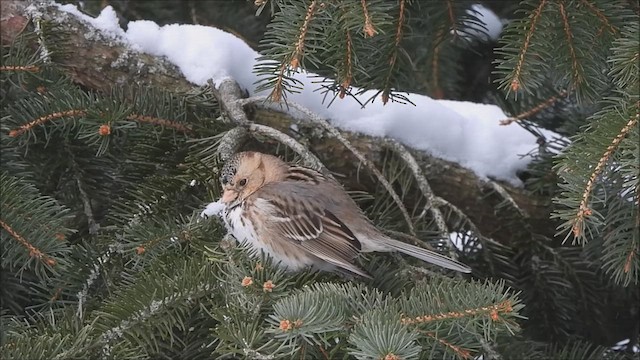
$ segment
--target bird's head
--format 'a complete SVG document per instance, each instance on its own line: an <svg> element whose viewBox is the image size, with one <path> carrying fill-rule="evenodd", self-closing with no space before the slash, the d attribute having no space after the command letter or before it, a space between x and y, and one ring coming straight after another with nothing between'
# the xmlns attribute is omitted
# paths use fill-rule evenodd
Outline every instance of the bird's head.
<svg viewBox="0 0 640 360"><path fill-rule="evenodd" d="M240 203L267 183L279 180L285 171L286 165L283 161L274 156L256 152L241 152L234 155L225 163L220 174L220 180L223 192L221 201L227 205Z"/></svg>

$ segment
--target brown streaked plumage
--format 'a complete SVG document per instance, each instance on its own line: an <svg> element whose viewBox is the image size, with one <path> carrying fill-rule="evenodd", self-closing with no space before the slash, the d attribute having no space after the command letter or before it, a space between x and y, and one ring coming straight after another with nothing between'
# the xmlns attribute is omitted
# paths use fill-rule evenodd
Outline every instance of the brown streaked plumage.
<svg viewBox="0 0 640 360"><path fill-rule="evenodd" d="M471 272L466 265L437 253L392 239L381 233L366 217L357 205L337 182L312 169L286 163L274 156L255 152L241 152L229 159L222 169L221 180L223 191L222 201L225 205L223 217L228 229L238 241L250 243L256 250L263 251L289 269L296 270L311 266L323 270L332 271L336 270L370 277L353 262L360 252L378 251L383 252L398 251L430 263L461 272Z"/></svg>

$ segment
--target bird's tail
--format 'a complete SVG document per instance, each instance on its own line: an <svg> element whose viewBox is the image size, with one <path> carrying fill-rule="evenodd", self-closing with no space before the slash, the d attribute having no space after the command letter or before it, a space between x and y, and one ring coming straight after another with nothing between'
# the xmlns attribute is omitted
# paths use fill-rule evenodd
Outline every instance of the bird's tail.
<svg viewBox="0 0 640 360"><path fill-rule="evenodd" d="M470 273L471 269L466 265L458 261L435 252L393 239L389 238L385 238L384 243L391 249L419 259L423 261L449 269L465 273Z"/></svg>

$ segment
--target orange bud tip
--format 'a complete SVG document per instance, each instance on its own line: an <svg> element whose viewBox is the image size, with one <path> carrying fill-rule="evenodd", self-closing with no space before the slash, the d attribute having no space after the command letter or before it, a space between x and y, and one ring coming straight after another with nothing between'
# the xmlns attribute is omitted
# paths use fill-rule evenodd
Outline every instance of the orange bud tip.
<svg viewBox="0 0 640 360"><path fill-rule="evenodd" d="M253 279L251 277L245 276L247 277L244 277L241 283L242 286L245 287L249 286L253 284Z"/></svg>
<svg viewBox="0 0 640 360"><path fill-rule="evenodd" d="M266 292L272 292L275 285L270 279L263 284L263 291Z"/></svg>
<svg viewBox="0 0 640 360"><path fill-rule="evenodd" d="M373 26L370 24L366 24L364 28L365 37L373 37L377 33Z"/></svg>
<svg viewBox="0 0 640 360"><path fill-rule="evenodd" d="M289 330L293 327L293 323L292 325L291 321L284 319L286 320L281 320L279 325L279 329L285 332Z"/></svg>
<svg viewBox="0 0 640 360"><path fill-rule="evenodd" d="M516 79L514 79L511 83L510 87L512 91L518 91L520 88L520 82Z"/></svg>
<svg viewBox="0 0 640 360"><path fill-rule="evenodd" d="M98 131L99 135L103 136L107 136L111 134L111 129L110 125L106 124L102 124L104 125L101 125Z"/></svg>

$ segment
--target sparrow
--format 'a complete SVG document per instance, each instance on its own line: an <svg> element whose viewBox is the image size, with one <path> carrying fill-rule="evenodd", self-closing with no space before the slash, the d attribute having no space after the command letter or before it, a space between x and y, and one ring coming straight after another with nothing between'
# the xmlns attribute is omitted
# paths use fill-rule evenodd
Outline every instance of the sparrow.
<svg viewBox="0 0 640 360"><path fill-rule="evenodd" d="M390 252L397 251L430 263L452 270L467 273L472 270L462 263L435 252L393 239L380 232L366 216L338 182L311 168L287 163L275 156L257 152L240 152L228 159L219 173L223 194L220 200L223 204L222 217L229 232L241 243L247 243L258 252L262 251L284 267L294 271L310 267L323 271L334 271L371 278L369 274L354 263L356 258L362 252Z"/></svg>

